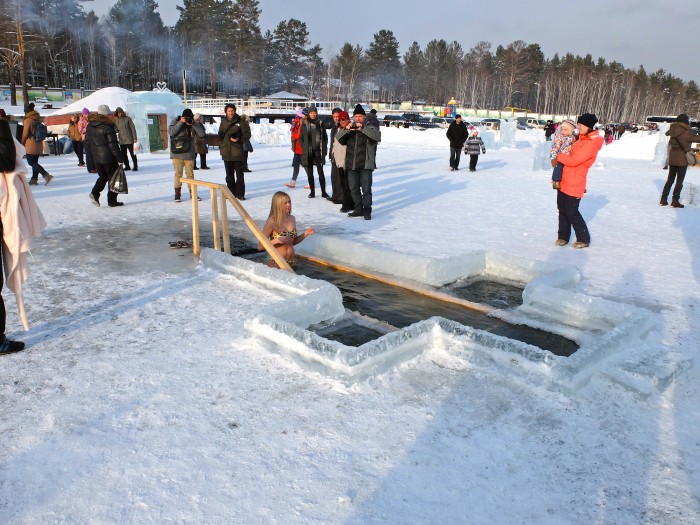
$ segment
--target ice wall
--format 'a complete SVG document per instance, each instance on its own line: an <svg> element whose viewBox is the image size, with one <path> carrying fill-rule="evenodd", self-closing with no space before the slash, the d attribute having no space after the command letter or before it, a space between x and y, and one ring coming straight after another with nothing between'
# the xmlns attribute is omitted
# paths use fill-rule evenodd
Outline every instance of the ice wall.
<svg viewBox="0 0 700 525"><path fill-rule="evenodd" d="M362 246L351 241L316 235L300 246L299 255L327 260L423 286L440 286L476 275L523 283L523 305L509 310L494 310L492 315L513 323L531 326L568 337L580 345L579 350L569 357L558 356L537 347L435 317L386 334L358 347L350 347L324 338L308 329L313 325L329 325L345 316L340 292L328 283L288 273L208 249L202 251L202 261L206 266L229 273L280 293L280 302L256 312L245 325L246 333L268 349L283 354L307 369L324 374L349 384L386 371L424 352L449 349L454 355L471 363L496 369L526 382L562 391L576 391L599 371L637 392L643 382L649 392L668 384L667 378L690 366L685 362L669 372L668 366L660 366L657 376L649 372L652 358L635 373L635 365L625 360L626 373L615 373L607 363L613 358L642 346L641 342L657 321L652 313L637 306L585 295L574 290L581 277L577 269L493 252L477 251L443 259L430 259Z"/></svg>

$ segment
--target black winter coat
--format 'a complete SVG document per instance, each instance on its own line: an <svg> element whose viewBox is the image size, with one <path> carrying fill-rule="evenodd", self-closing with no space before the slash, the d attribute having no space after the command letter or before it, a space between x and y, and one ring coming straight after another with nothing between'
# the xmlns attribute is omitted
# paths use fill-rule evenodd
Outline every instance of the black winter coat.
<svg viewBox="0 0 700 525"><path fill-rule="evenodd" d="M324 164L328 149L328 137L324 123L319 118L313 120L306 118L302 120L299 141L302 149L301 160L301 165L305 167L315 164L320 165Z"/></svg>
<svg viewBox="0 0 700 525"><path fill-rule="evenodd" d="M123 158L120 149L116 131L116 127L114 123L108 116L96 114L90 114L85 136L90 144L90 149L93 160L97 164L111 165L123 162Z"/></svg>
<svg viewBox="0 0 700 525"><path fill-rule="evenodd" d="M0 171L10 172L15 170L16 162L16 153L15 146L11 130L8 121L0 118Z"/></svg>
<svg viewBox="0 0 700 525"><path fill-rule="evenodd" d="M454 120L449 126L446 135L449 141L452 148L462 148L468 137L468 129L465 122L463 121L459 124Z"/></svg>

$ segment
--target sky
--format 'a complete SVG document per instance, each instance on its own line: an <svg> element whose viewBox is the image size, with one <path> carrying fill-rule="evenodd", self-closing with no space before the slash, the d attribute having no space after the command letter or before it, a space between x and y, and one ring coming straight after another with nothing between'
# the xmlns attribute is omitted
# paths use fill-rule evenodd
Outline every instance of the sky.
<svg viewBox="0 0 700 525"><path fill-rule="evenodd" d="M592 236L590 248L557 247L556 192L551 189L551 169L532 169L537 153L548 149L542 130L515 130L514 147L496 147L494 132L483 132L487 145L475 172L468 172L464 155L458 172L448 170L449 145L443 129L383 128L374 175L372 221L347 217L325 198L309 199L302 185L284 188L292 173L288 123L252 124L254 151L249 158L244 207L260 226L268 216L273 192L285 189L291 197L298 230L313 225L317 233L295 246L298 252L336 260L374 273L381 266L395 279L423 283L426 278L473 274L489 263L485 277L498 276L527 287L526 307L500 314L575 339L583 346L569 359L531 347L494 345L494 337L468 337L442 329L416 326L405 353L367 352L368 377L349 384L338 378L346 351L330 342L321 354L306 326L339 306L330 285L220 253L221 266L208 249L201 263L189 249L170 249L168 241L192 239L191 202L173 203L173 167L167 152L139 154L137 172L129 171L129 194L120 196L123 208L94 207L87 196L95 180L72 154L42 157L40 163L55 177L51 183L28 187L45 217L48 228L32 242L24 301L31 330L23 333L12 293L4 288L8 337L25 341L25 351L0 358L0 523L13 525L120 524L372 525L377 524L697 525L700 521L700 368L697 364L700 335L700 210L699 168L691 168L681 195L684 210L657 205L667 172L653 158L666 150L663 133L627 133L599 152L580 205ZM199 204L201 240L212 247L212 198L206 189ZM92 111L102 104L126 107L128 93L102 89L83 102ZM207 155L210 170L194 172L199 180L223 184L226 172L218 150ZM243 222L229 204L228 216L233 238L245 237ZM289 350L261 340L265 333ZM9 115L23 112L1 103Z"/></svg>
<svg viewBox="0 0 700 525"><path fill-rule="evenodd" d="M472 3L454 0L427 3L423 0L357 0L350 2L334 0L261 0L261 29L273 30L280 21L295 18L306 22L312 44L322 45L324 57L336 54L346 41L368 48L375 33L383 29L392 30L399 43L402 55L415 40L422 46L434 39L457 40L466 51L481 41L491 41L493 51L499 45L507 45L516 40L539 44L547 58L568 52L583 56L589 52L596 61L598 57L622 63L627 68L635 69L643 64L648 73L662 69L686 81L693 80L700 84L700 63L697 59L697 29L700 25L700 11L696 0L679 0L672 3L655 0L592 0L578 3L535 0L500 0ZM174 7L182 3L171 0L160 0L159 9L165 25L174 25L180 14ZM98 15L106 13L114 2L107 0L93 0L85 3L85 10L93 9Z"/></svg>

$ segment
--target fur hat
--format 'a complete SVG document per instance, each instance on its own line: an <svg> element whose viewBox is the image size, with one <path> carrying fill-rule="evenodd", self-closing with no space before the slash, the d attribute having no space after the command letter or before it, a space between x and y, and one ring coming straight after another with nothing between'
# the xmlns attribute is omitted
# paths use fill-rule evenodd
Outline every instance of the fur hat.
<svg viewBox="0 0 700 525"><path fill-rule="evenodd" d="M97 109L98 114L103 115L110 115L112 112L109 107L110 106L106 105L103 104L98 106L98 111Z"/></svg>
<svg viewBox="0 0 700 525"><path fill-rule="evenodd" d="M194 116L192 110L189 108L185 108L187 109L183 110L182 115L183 117L188 118L186 117L194 118Z"/></svg>
<svg viewBox="0 0 700 525"><path fill-rule="evenodd" d="M598 118L594 114L588 113L584 113L578 117L577 122L578 123L582 124L587 127L591 130L593 130L598 122Z"/></svg>
<svg viewBox="0 0 700 525"><path fill-rule="evenodd" d="M350 119L350 117L347 111L341 111L339 114L339 120L345 120L349 121Z"/></svg>
<svg viewBox="0 0 700 525"><path fill-rule="evenodd" d="M354 109L353 112L353 116L360 114L362 115L366 115L366 113L362 105L358 104L357 104Z"/></svg>
<svg viewBox="0 0 700 525"><path fill-rule="evenodd" d="M679 114L676 119L676 122L688 124L689 126L689 116L686 114Z"/></svg>

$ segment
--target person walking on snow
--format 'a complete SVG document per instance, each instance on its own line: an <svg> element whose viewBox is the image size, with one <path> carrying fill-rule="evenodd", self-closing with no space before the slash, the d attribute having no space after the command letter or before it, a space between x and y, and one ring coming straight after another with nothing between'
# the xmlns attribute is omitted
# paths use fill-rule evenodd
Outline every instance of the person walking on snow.
<svg viewBox="0 0 700 525"><path fill-rule="evenodd" d="M115 125L117 130L120 147L125 165L125 171L131 170L127 154L127 150L131 157L133 164L133 171L138 171L138 162L134 150L134 145L137 141L137 135L134 123L131 117L127 116L122 108L118 107L115 111Z"/></svg>
<svg viewBox="0 0 700 525"><path fill-rule="evenodd" d="M466 142L464 149L465 153L470 156L469 171L472 172L476 171L476 167L478 160L479 154L486 152L484 144L482 140L478 135L478 130L474 129Z"/></svg>
<svg viewBox="0 0 700 525"><path fill-rule="evenodd" d="M93 188L89 195L90 199L95 206L100 206L99 199L102 192L119 165L123 165L123 158L120 150L114 123L110 116L112 112L107 105L99 105L97 114L90 114L86 133L86 137L91 146L92 155L98 176ZM109 207L123 206L123 202L117 202L117 194L108 189L107 198Z"/></svg>
<svg viewBox="0 0 700 525"><path fill-rule="evenodd" d="M32 176L29 182L30 185L37 185L39 172L44 176L45 185L49 184L53 178L39 163L39 158L43 153L43 139L38 141L35 137L36 126L41 123L41 117L39 113L32 109L25 116L21 143L25 147L27 163L32 167Z"/></svg>
<svg viewBox="0 0 700 525"><path fill-rule="evenodd" d="M469 135L469 132L466 125L462 120L461 115L457 114L454 121L449 126L447 130L446 135L450 143L450 158L449 162L451 171L457 171L459 166L462 149Z"/></svg>

